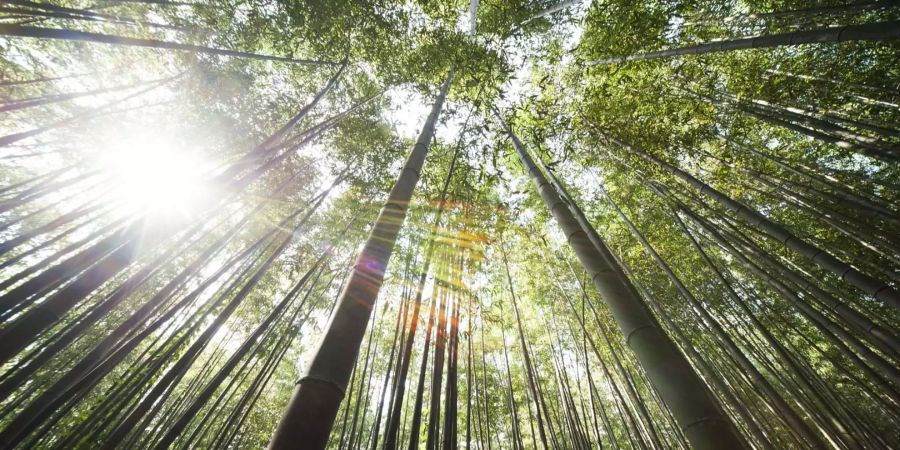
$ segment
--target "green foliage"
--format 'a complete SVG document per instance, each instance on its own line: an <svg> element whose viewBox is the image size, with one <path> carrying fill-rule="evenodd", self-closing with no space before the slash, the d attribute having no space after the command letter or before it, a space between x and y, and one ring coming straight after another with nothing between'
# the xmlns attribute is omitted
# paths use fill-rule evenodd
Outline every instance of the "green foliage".
<svg viewBox="0 0 900 450"><path fill-rule="evenodd" d="M175 77L144 94L137 87L0 112L0 136L38 129L37 135L0 147L0 284L0 305L18 284L73 255L125 221L146 218L137 252L118 272L82 296L0 368L0 386L29 370L30 359L56 344L59 351L39 364L0 403L0 431L119 328L128 328L116 348L134 344L85 390L66 392L65 401L19 443L39 448L100 446L142 398L161 381L242 286L257 283L179 377L126 436L123 447L150 448L330 245L335 245L321 272L259 338L178 435L175 445L194 448L263 448L312 356L357 257L415 139L401 125L426 119L392 116L391 111L426 111L451 68L455 77L379 296L376 310L329 445L334 449L353 432L354 448L377 448L384 434L393 378L406 329L398 327L413 304L430 240L435 242L424 289L401 416L412 416L429 315L442 299L462 310L428 346L422 429L400 431L427 439L429 423L456 413L456 447L469 435L475 448L541 445L536 416L540 408L554 448L570 448L583 432L589 448L614 440L623 448L650 447L654 436L669 447L686 447L685 438L617 327L618 323L557 227L553 214L536 191L499 121L507 121L534 157L559 178L614 255L628 267L647 307L703 378L742 434L759 447L804 448L803 444L699 310L687 301L607 201L607 193L768 383L823 437L848 440L837 447L874 447L897 441L894 374L877 361L896 366L896 353L829 304L827 296L892 335L900 325L896 309L763 234L708 195L714 188L870 276L897 286L900 121L897 41L827 43L723 52L591 66L584 62L751 36L898 19L900 8L803 1L591 1L542 16L560 0L479 1L473 34L469 32L470 1L229 1L188 5L147 2L57 2L53 4L118 17L119 22L53 17L0 17L6 23L98 32L265 54L348 63L344 73L311 111L276 146L256 148L318 95L338 67L303 65L94 43L0 38L0 106ZM169 215L161 219L133 199L116 195L125 188L103 160L128 148L200 157L205 168L187 177L200 182L162 197ZM430 391L438 336L449 344L458 332L458 374L438 366L444 391ZM697 212L772 278L759 274L676 208L681 204ZM58 288L52 287L0 314L0 334L46 302ZM196 260L199 264L162 303L133 325L129 321ZM708 184L703 191L617 142L624 141ZM167 167L148 188L159 193L180 167ZM46 224L94 204L99 208L59 226ZM67 284L97 261L73 261ZM250 275L271 255L274 263L256 282ZM390 103L400 97L422 99L418 109ZM204 202L187 203L194 191L214 188ZM872 145L885 150L894 159L865 156ZM263 154L246 166L235 165L253 149ZM341 119L318 135L314 127L335 116ZM440 399L440 417L430 417L430 398ZM825 319L817 319L793 302L793 295ZM852 429L848 438L831 428L839 423ZM294 238L282 253L274 254L278 241ZM48 82L18 83L45 77L68 77ZM157 268L143 279L133 278L144 268ZM536 399L528 376L541 388ZM453 404L447 386L459 389Z"/></svg>

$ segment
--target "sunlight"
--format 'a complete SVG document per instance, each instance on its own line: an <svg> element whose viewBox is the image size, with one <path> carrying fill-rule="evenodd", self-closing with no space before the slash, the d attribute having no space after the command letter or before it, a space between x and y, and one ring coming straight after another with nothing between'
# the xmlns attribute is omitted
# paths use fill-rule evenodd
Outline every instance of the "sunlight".
<svg viewBox="0 0 900 450"><path fill-rule="evenodd" d="M107 148L101 156L101 167L109 176L114 186L113 191L109 193L124 213L141 212L165 216L179 215L183 217L190 216L210 197L209 187L204 180L208 164L195 152L180 147L163 136L144 134L132 136Z"/></svg>

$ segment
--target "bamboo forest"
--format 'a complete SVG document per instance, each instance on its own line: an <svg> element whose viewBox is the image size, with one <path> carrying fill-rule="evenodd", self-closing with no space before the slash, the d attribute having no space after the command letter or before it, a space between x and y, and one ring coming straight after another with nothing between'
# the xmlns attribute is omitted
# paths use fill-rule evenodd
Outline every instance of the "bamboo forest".
<svg viewBox="0 0 900 450"><path fill-rule="evenodd" d="M900 448L900 1L881 0L0 0L0 449L245 449L426 450L875 449Z"/></svg>

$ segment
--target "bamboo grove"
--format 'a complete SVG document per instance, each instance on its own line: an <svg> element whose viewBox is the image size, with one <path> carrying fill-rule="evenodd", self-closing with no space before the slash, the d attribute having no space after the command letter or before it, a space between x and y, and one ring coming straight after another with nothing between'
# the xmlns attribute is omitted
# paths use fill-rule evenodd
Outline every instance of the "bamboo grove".
<svg viewBox="0 0 900 450"><path fill-rule="evenodd" d="M334 1L0 0L0 448L420 449L894 448L900 440L900 164L900 6L894 1L778 1L340 0Z"/></svg>

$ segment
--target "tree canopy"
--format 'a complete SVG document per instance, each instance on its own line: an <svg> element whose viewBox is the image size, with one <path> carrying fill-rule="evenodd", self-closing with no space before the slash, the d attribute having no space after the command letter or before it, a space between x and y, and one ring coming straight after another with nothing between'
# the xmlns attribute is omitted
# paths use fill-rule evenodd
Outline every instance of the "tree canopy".
<svg viewBox="0 0 900 450"><path fill-rule="evenodd" d="M900 164L900 8L892 1L379 0L2 0L0 15L0 448L251 448L410 449L889 448L900 441Z"/></svg>

